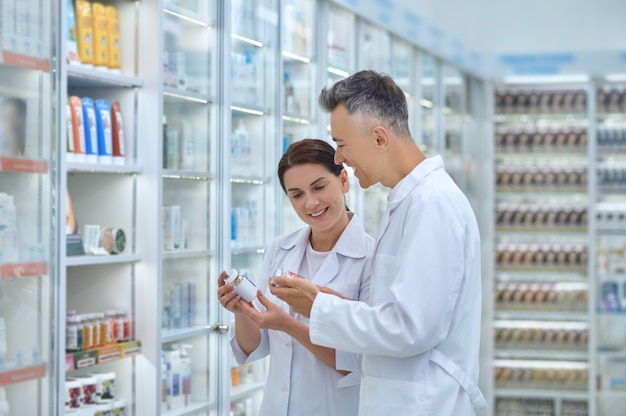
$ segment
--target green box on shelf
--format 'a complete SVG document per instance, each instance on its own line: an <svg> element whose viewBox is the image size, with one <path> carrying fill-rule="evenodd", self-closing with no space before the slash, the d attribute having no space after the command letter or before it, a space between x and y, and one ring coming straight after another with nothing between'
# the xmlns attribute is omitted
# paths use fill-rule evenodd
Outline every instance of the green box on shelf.
<svg viewBox="0 0 626 416"><path fill-rule="evenodd" d="M78 369L93 366L97 364L98 353L95 349L90 351L77 352L73 354L74 358L74 369Z"/></svg>

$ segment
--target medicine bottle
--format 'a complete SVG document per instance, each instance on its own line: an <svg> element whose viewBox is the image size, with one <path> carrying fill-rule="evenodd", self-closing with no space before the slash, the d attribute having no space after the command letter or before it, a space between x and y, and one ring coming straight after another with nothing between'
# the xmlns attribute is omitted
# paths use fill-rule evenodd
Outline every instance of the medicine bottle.
<svg viewBox="0 0 626 416"><path fill-rule="evenodd" d="M90 314L89 315L89 323L91 332L92 348L96 348L100 346L99 327L96 313L92 313Z"/></svg>
<svg viewBox="0 0 626 416"><path fill-rule="evenodd" d="M99 339L99 345L104 346L108 344L108 325L107 321L103 312L99 312L97 315L97 319Z"/></svg>
<svg viewBox="0 0 626 416"><path fill-rule="evenodd" d="M74 315L67 318L66 339L66 350L71 352L75 352L82 351L83 347L83 328L81 324L79 316Z"/></svg>
<svg viewBox="0 0 626 416"><path fill-rule="evenodd" d="M235 289L237 293L244 301L249 302L253 301L257 296L257 289L255 285L247 278L243 275L239 273L236 269L232 269L229 274L229 275L225 280L225 284L232 284Z"/></svg>
<svg viewBox="0 0 626 416"><path fill-rule="evenodd" d="M118 310L116 315L117 317L117 342L126 342L130 340L130 323L128 317L127 310L123 309Z"/></svg>
<svg viewBox="0 0 626 416"><path fill-rule="evenodd" d="M79 315L81 324L83 329L83 350L87 350L92 348L92 336L91 327L89 321L89 316L86 314L82 315Z"/></svg>
<svg viewBox="0 0 626 416"><path fill-rule="evenodd" d="M107 337L108 344L112 344L117 342L117 332L118 334L117 326L117 318L115 310L107 310L105 313L105 318L107 322L108 328L108 339Z"/></svg>

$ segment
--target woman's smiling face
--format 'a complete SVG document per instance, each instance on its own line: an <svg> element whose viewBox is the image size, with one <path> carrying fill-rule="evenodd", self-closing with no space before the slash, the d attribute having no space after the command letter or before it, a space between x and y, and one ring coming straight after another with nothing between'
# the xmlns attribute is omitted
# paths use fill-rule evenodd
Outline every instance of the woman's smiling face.
<svg viewBox="0 0 626 416"><path fill-rule="evenodd" d="M290 167L284 174L284 183L288 198L297 214L306 224L316 231L330 230L342 217L346 215L345 194L349 189L348 176L346 170L342 170L338 177L321 164L309 163Z"/></svg>

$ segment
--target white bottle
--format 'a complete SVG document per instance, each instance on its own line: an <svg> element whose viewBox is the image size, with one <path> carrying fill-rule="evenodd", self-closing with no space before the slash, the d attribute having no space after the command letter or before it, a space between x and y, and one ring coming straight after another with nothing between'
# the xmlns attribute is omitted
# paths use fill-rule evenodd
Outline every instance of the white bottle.
<svg viewBox="0 0 626 416"><path fill-rule="evenodd" d="M244 301L248 302L252 302L257 296L257 289L255 285L248 279L244 275L240 273L236 269L232 269L229 274L229 276L225 279L225 283L232 284L235 289L237 293Z"/></svg>
<svg viewBox="0 0 626 416"><path fill-rule="evenodd" d="M182 144L181 159L180 168L184 170L192 170L194 165L194 150L193 129L191 121L187 119L183 119L181 122L182 130Z"/></svg>
<svg viewBox="0 0 626 416"><path fill-rule="evenodd" d="M181 383L182 393L185 402L185 406L188 406L191 402L192 370L191 359L188 354L187 349L192 348L192 346L187 344L181 344L180 349Z"/></svg>

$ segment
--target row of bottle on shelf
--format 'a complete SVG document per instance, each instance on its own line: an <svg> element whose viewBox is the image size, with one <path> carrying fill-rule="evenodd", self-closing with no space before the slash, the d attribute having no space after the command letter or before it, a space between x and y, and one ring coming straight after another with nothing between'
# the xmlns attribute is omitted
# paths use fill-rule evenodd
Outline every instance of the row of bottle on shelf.
<svg viewBox="0 0 626 416"><path fill-rule="evenodd" d="M554 401L547 399L538 399L500 398L496 400L496 407L495 412L496 416L588 416L588 402L567 401L563 401L561 407L561 413L557 415Z"/></svg>
<svg viewBox="0 0 626 416"><path fill-rule="evenodd" d="M121 57L120 48L121 44L119 26L119 17L117 8L111 5L81 0L66 0L67 12L67 49L68 59L70 63L92 66L103 69L119 71L121 67Z"/></svg>
<svg viewBox="0 0 626 416"><path fill-rule="evenodd" d="M606 86L597 90L597 112L602 113L622 113L626 112L626 88L623 86Z"/></svg>
<svg viewBox="0 0 626 416"><path fill-rule="evenodd" d="M602 283L601 292L601 301L600 306L601 310L613 312L620 311L626 312L626 278L621 280L607 280Z"/></svg>
<svg viewBox="0 0 626 416"><path fill-rule="evenodd" d="M89 350L118 343L131 341L133 338L133 333L130 320L126 309L121 309L115 310L111 309L104 312L77 314L75 310L71 310L67 312L66 323L66 350L69 352L76 352Z"/></svg>
<svg viewBox="0 0 626 416"><path fill-rule="evenodd" d="M498 309L505 310L540 310L563 311L583 311L587 309L588 292L584 285L573 283L540 283L501 282L497 284L495 294L495 302Z"/></svg>
<svg viewBox="0 0 626 416"><path fill-rule="evenodd" d="M587 268L587 261L588 255L586 246L580 245L552 244L519 244L501 243L496 245L496 267L501 270L545 270L582 271Z"/></svg>
<svg viewBox="0 0 626 416"><path fill-rule="evenodd" d="M185 250L189 248L189 225L188 220L184 219L182 215L182 209L180 205L167 205L162 207L163 248L164 251L174 251Z"/></svg>
<svg viewBox="0 0 626 416"><path fill-rule="evenodd" d="M541 325L532 326L532 325L521 327L496 326L495 330L495 340L497 348L510 349L537 349L560 350L585 350L588 342L588 331L586 328L574 327L570 328L556 325L551 326Z"/></svg>
<svg viewBox="0 0 626 416"><path fill-rule="evenodd" d="M163 116L163 168L171 170L192 170L194 167L194 128L191 120L186 118L168 120L166 116Z"/></svg>
<svg viewBox="0 0 626 416"><path fill-rule="evenodd" d="M185 52L181 51L165 51L163 55L163 82L165 86L200 93L204 93L208 94L209 90L208 81L209 83L209 76L203 77L192 75L187 69L187 56Z"/></svg>
<svg viewBox="0 0 626 416"><path fill-rule="evenodd" d="M552 90L518 89L505 89L501 90L497 90L495 96L495 114L526 114L575 113L582 113L586 110L587 104L587 95L584 89Z"/></svg>
<svg viewBox="0 0 626 416"><path fill-rule="evenodd" d="M161 376L161 387L162 391L161 400L161 412L166 412L183 408L191 404L192 384L192 361L188 351L193 346L184 344L180 345L176 344L172 344L163 349L162 353Z"/></svg>
<svg viewBox="0 0 626 416"><path fill-rule="evenodd" d="M68 100L67 107L67 137L66 144L67 160L73 162L80 162L110 164L125 164L126 146L123 121L119 101L110 102L103 99L94 100L88 97L71 96Z"/></svg>
<svg viewBox="0 0 626 416"><path fill-rule="evenodd" d="M598 184L602 189L604 191L609 192L613 191L622 192L626 189L626 165L620 165L622 166L604 167L599 168L597 172Z"/></svg>
<svg viewBox="0 0 626 416"><path fill-rule="evenodd" d="M559 205L515 204L501 203L496 206L496 226L501 229L525 230L523 229L554 230L580 229L587 227L588 214L587 207L583 206Z"/></svg>
<svg viewBox="0 0 626 416"><path fill-rule="evenodd" d="M44 58L44 53L42 44L43 38L43 32L42 21L43 15L41 5L37 0L11 0L3 2L0 12L0 50L3 50L35 57Z"/></svg>
<svg viewBox="0 0 626 416"><path fill-rule="evenodd" d="M584 151L587 147L587 130L578 128L548 129L526 129L503 127L496 129L495 138L495 148L496 152L517 152L522 153L533 152L537 153L546 152L577 152Z"/></svg>
<svg viewBox="0 0 626 416"><path fill-rule="evenodd" d="M496 364L495 371L496 386L502 388L546 389L553 390L586 390L588 382L588 370L583 368L566 368L551 367L545 368L533 366L525 367L518 367L500 366Z"/></svg>
<svg viewBox="0 0 626 416"><path fill-rule="evenodd" d="M626 275L626 243L617 241L610 246L601 246L597 251L597 269L599 275Z"/></svg>
<svg viewBox="0 0 626 416"><path fill-rule="evenodd" d="M246 398L246 399L234 402L231 403L229 416L246 416L253 415L254 409L254 403L252 398Z"/></svg>
<svg viewBox="0 0 626 416"><path fill-rule="evenodd" d="M64 410L66 416L122 416L126 415L126 404L125 400L116 397L116 372L96 372L81 376L70 377L65 380L64 393Z"/></svg>
<svg viewBox="0 0 626 416"><path fill-rule="evenodd" d="M258 206L257 200L249 200L240 205L231 207L231 242L234 247L246 247L255 246L261 244L260 235L263 226Z"/></svg>
<svg viewBox="0 0 626 416"><path fill-rule="evenodd" d="M601 148L601 150L608 152L622 151L626 149L626 127L622 126L602 126L597 129L597 136L598 144Z"/></svg>
<svg viewBox="0 0 626 416"><path fill-rule="evenodd" d="M496 167L495 177L496 187L501 190L516 191L576 191L586 188L587 184L587 171L585 167L538 166L501 166Z"/></svg>
<svg viewBox="0 0 626 416"><path fill-rule="evenodd" d="M13 354L9 355L8 344L8 338L5 321L4 317L0 317L0 373L5 371L22 368L26 366L33 366L41 364L41 351L38 345L32 345L30 349L30 357L24 355L23 345L14 349ZM12 338L11 341L15 341Z"/></svg>
<svg viewBox="0 0 626 416"><path fill-rule="evenodd" d="M177 283L172 283L168 289L164 292L162 322L162 329L179 329L193 327L196 323L197 314L196 303L197 290L195 282L179 282Z"/></svg>
<svg viewBox="0 0 626 416"><path fill-rule="evenodd" d="M14 201L14 196L0 191L0 264L8 264L21 262L30 263L46 261L45 245L40 243L27 243L20 238L18 223L18 213Z"/></svg>
<svg viewBox="0 0 626 416"><path fill-rule="evenodd" d="M258 107L263 107L259 103L261 102L262 80L262 72L257 69L257 52L251 48L246 48L240 52L236 51L231 51L231 80L233 80L232 91L232 102L240 104L252 104Z"/></svg>
<svg viewBox="0 0 626 416"><path fill-rule="evenodd" d="M242 366L235 365L231 367L231 386L236 387L241 385L245 385L253 383L258 380L255 370L255 364L250 363Z"/></svg>

